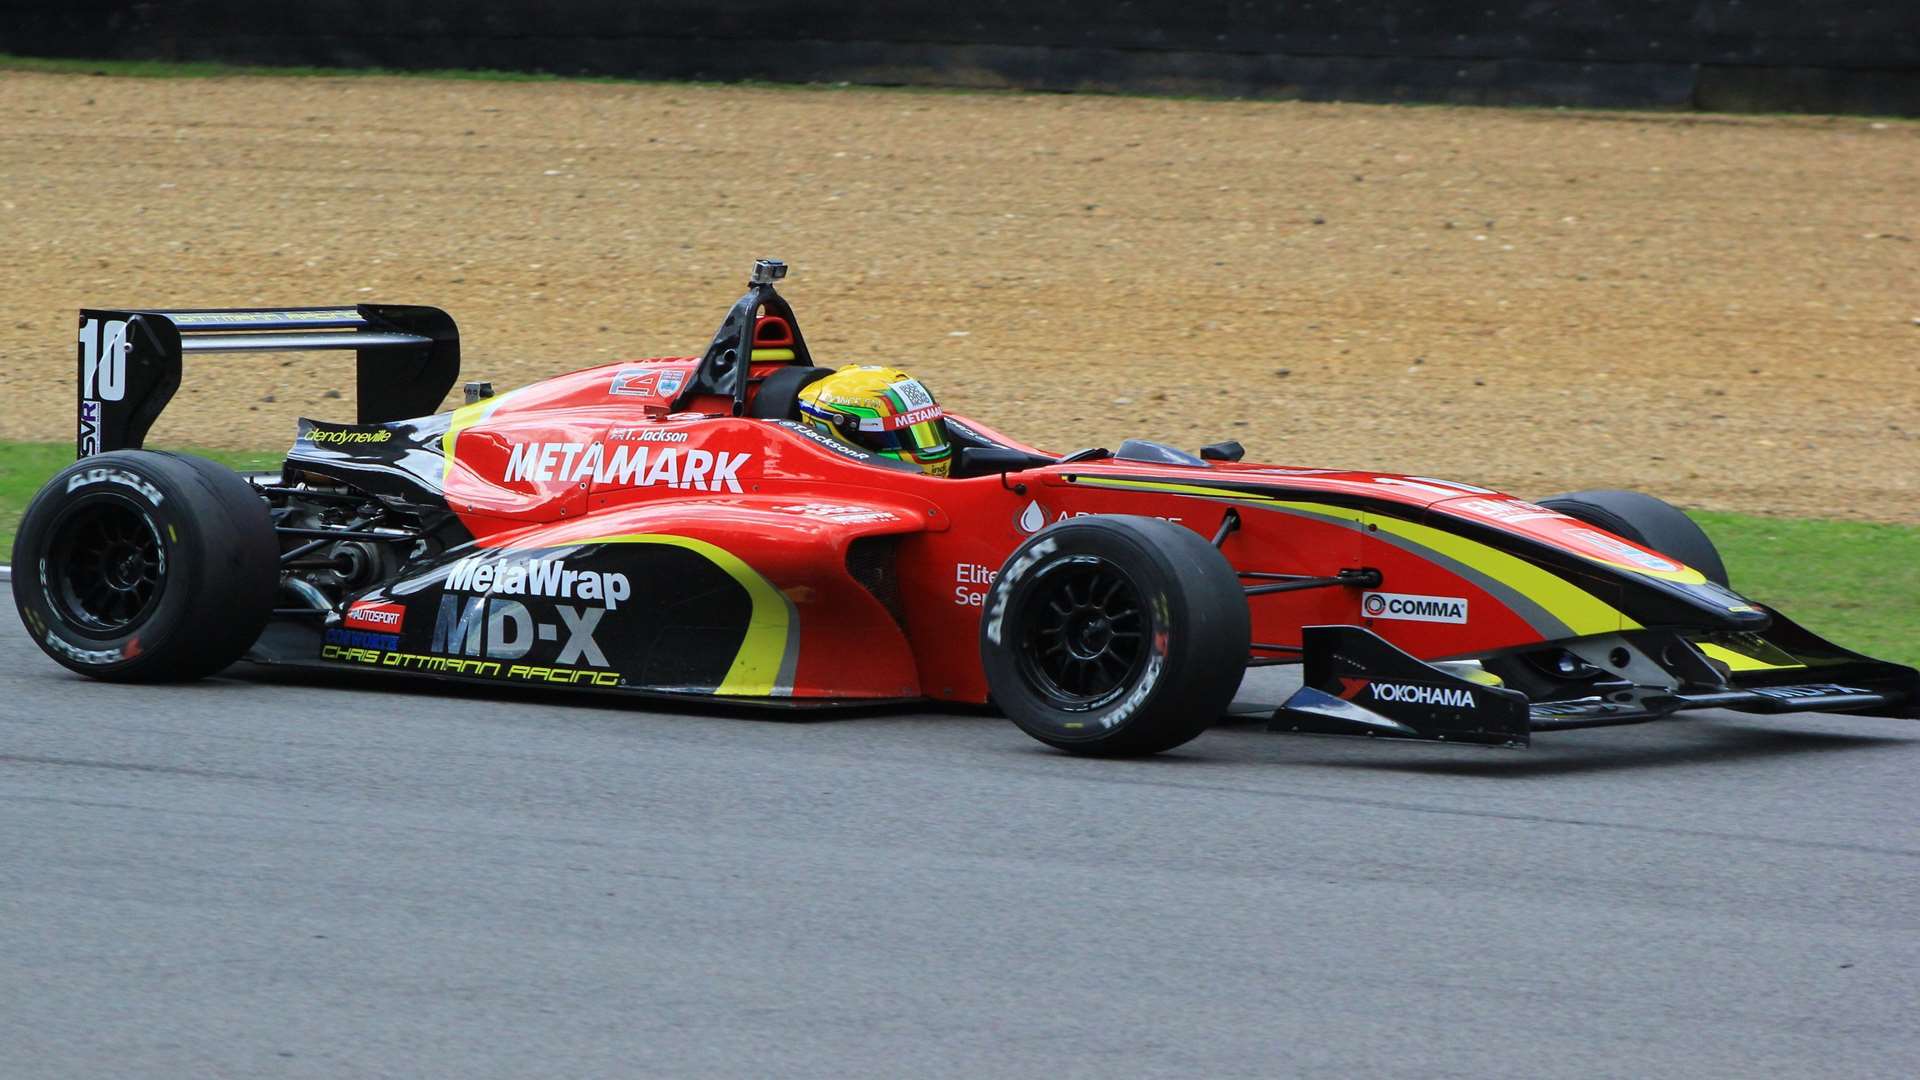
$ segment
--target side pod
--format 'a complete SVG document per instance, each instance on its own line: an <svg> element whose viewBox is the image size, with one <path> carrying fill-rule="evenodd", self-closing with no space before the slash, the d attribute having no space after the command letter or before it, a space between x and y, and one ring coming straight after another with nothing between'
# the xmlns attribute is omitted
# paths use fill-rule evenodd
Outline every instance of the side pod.
<svg viewBox="0 0 1920 1080"><path fill-rule="evenodd" d="M1303 686L1277 709L1269 730L1324 734L1354 735L1523 748L1530 744L1529 703L1522 693L1461 676L1402 651L1366 629L1345 624L1303 628Z"/></svg>

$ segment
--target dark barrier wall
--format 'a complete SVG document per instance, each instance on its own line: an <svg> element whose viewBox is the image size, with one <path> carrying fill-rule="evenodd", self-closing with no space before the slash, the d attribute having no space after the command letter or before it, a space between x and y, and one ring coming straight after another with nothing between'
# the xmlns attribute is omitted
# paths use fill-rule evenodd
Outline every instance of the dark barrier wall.
<svg viewBox="0 0 1920 1080"><path fill-rule="evenodd" d="M1920 0L1324 0L1256 3L1243 0L950 0L944 3L742 0L151 0L147 2L0 0L0 51L49 56L214 60L244 63L414 68L471 67L662 78L743 79L1178 92L1274 97L1903 113L1920 116Z"/></svg>

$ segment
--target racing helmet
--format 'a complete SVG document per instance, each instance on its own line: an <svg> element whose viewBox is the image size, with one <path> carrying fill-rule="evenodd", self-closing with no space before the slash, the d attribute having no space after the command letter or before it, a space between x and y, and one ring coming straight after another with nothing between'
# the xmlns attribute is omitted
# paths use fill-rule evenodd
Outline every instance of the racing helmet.
<svg viewBox="0 0 1920 1080"><path fill-rule="evenodd" d="M873 365L849 365L804 387L799 394L800 417L805 424L835 439L875 454L910 464L933 476L949 476L953 454L942 419L943 411L920 382L899 369Z"/></svg>

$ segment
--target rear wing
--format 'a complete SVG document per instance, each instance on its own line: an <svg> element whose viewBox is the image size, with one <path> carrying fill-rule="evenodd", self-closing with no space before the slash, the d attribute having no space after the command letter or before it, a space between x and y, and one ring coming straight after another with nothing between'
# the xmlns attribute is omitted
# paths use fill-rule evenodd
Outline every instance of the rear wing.
<svg viewBox="0 0 1920 1080"><path fill-rule="evenodd" d="M185 353L353 350L357 353L357 423L377 424L435 413L459 377L458 331L452 318L435 307L365 304L324 308L236 309L159 311L86 309L79 311L77 457L142 445L147 432L179 387Z"/></svg>

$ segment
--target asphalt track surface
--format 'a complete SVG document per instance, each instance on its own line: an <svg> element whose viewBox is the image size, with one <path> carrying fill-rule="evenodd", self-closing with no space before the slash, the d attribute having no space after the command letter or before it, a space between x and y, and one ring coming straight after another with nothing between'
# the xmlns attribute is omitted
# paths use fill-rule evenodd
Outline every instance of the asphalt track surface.
<svg viewBox="0 0 1920 1080"><path fill-rule="evenodd" d="M1549 737L1525 754L1281 736L1233 726L1150 762L1085 762L1046 751L1003 721L979 714L868 715L808 725L520 695L432 692L246 670L192 687L132 688L85 683L57 668L27 641L8 603L0 631L0 1076L35 1077L1032 1076L1595 1077L1914 1076L1920 959L1920 725L1883 719L1710 717Z"/></svg>

